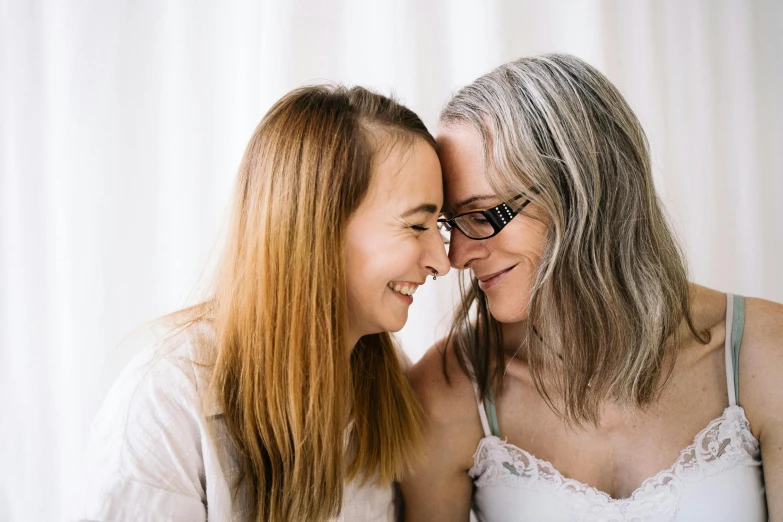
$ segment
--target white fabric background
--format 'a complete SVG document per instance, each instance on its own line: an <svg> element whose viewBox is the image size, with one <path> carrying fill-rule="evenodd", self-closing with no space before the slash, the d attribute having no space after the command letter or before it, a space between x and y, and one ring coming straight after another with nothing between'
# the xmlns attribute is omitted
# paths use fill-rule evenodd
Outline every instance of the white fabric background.
<svg viewBox="0 0 783 522"><path fill-rule="evenodd" d="M120 342L142 323L191 301L215 253L238 160L255 125L273 101L294 86L324 79L394 91L433 127L439 110L451 92L499 64L524 55L555 51L575 53L604 71L624 92L648 133L652 146L657 184L684 243L695 281L724 290L783 301L783 101L783 3L775 1L526 1L302 0L210 2L124 1L33 2L0 0L0 439L0 521L45 521L57 519L87 440L88 426L114 377L133 351ZM401 340L414 360L442 333L451 301L454 275L420 289Z"/></svg>

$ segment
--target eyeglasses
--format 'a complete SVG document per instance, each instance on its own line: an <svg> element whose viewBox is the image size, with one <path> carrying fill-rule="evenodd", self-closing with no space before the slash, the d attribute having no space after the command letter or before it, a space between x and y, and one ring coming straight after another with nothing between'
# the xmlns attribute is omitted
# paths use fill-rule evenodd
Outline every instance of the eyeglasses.
<svg viewBox="0 0 783 522"><path fill-rule="evenodd" d="M439 218L437 224L445 242L449 242L452 228L456 228L467 237L474 240L481 240L490 238L496 235L523 209L530 203L531 199L526 199L515 211L505 202L492 208L472 210L450 218ZM519 194L510 201L513 202L525 197Z"/></svg>

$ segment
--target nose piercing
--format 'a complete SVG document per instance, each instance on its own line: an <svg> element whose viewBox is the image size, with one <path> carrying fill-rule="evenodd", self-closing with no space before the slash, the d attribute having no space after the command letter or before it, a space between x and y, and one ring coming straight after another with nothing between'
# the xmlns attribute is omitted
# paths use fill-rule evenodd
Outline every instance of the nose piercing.
<svg viewBox="0 0 783 522"><path fill-rule="evenodd" d="M433 281L435 281L437 277L438 273L438 271L434 269L432 269L433 273Z"/></svg>

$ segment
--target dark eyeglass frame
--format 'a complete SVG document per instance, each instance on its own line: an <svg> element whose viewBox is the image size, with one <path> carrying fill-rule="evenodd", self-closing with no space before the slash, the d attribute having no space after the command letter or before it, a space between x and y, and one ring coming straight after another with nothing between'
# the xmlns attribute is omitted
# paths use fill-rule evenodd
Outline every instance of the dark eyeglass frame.
<svg viewBox="0 0 783 522"><path fill-rule="evenodd" d="M517 210L512 209L506 202L504 202L494 207L482 209L476 209L462 213L451 218L440 218L437 220L438 226L441 230L445 224L448 228L445 230L448 232L455 228L468 238L474 240L484 240L495 236L520 212L532 201L528 197ZM482 214L494 230L491 235L483 237L473 237L461 227L458 220L463 217L472 214ZM516 201L527 196L519 195L510 200L510 202Z"/></svg>

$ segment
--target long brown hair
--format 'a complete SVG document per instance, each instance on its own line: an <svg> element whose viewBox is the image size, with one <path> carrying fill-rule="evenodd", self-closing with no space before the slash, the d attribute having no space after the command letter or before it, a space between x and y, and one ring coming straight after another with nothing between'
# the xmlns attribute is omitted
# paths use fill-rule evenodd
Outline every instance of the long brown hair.
<svg viewBox="0 0 783 522"><path fill-rule="evenodd" d="M507 201L519 194L527 194L548 216L548 240L530 296L519 296L529 301L524 345L535 386L553 408L573 424L598 423L601 402L610 399L626 405L647 406L658 397L678 352L680 325L685 321L691 334L704 343L708 334L697 332L692 320L685 260L664 215L654 187L647 140L640 123L618 90L600 72L574 56L553 54L517 60L501 66L458 91L440 114L443 124L465 123L473 127L483 139L486 174L495 192ZM483 395L502 391L504 351L500 326L490 315L486 296L474 279L464 288L450 337L460 366L476 380Z"/></svg>
<svg viewBox="0 0 783 522"><path fill-rule="evenodd" d="M434 140L416 114L393 100L360 87L314 86L297 89L280 99L263 118L250 139L239 170L227 243L220 265L213 299L183 312L191 320L210 320L216 329L217 350L211 383L222 404L226 424L239 456L242 474L234 487L251 497L252 519L259 521L325 520L340 513L345 480L365 480L377 474L382 485L400 477L417 456L422 436L420 407L402 371L389 333L364 336L351 352L346 345L347 314L344 251L346 222L368 193L374 157L380 147L421 138L434 147Z"/></svg>

